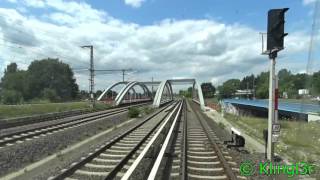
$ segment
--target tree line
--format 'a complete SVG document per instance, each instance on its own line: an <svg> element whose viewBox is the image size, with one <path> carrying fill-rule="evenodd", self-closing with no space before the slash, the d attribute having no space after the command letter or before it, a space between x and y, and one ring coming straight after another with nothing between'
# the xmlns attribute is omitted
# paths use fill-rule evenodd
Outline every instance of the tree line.
<svg viewBox="0 0 320 180"><path fill-rule="evenodd" d="M0 86L0 101L4 104L14 104L33 101L42 99L51 101L52 102L57 102L74 100L80 96L79 89L73 72L69 65L62 62L57 59L49 59L35 60L29 65L27 70L23 70L19 69L16 63L12 63L7 66L1 79Z"/></svg>
<svg viewBox="0 0 320 180"><path fill-rule="evenodd" d="M213 98L215 94L216 90L215 86L211 85L213 84L209 82L205 82L201 84L201 88L203 93L204 98ZM182 96L190 98L192 97L192 87L190 87L186 90L181 90L179 91L179 95Z"/></svg>
<svg viewBox="0 0 320 180"><path fill-rule="evenodd" d="M202 91L205 98L213 98L217 89L218 99L226 98L230 98L234 97L237 90L250 90L256 98L260 99L264 99L268 98L269 94L269 71L266 72L262 72L256 76L252 74L244 77L240 80L235 78L227 80L221 85L217 87L213 86L212 83L208 82L202 83L201 86ZM283 99L285 95L287 99L288 98L296 99L301 97L298 93L298 89L308 89L312 96L320 96L320 71L316 72L311 75L305 73L301 73L295 74L290 71L286 69L281 69L278 73L279 96ZM192 94L192 87L190 87L186 90L180 90L179 95L191 98Z"/></svg>
<svg viewBox="0 0 320 180"><path fill-rule="evenodd" d="M308 89L312 95L316 96L320 95L320 71L316 72L311 75L304 73L293 74L292 72L286 69L281 69L278 73L279 96L282 97L286 94L287 98L300 98L298 91L300 89ZM220 86L217 87L219 94L219 98L230 98L234 96L236 90L244 90L248 89L252 90L256 98L263 99L268 98L269 88L269 72L262 72L256 76L254 75L245 76L242 80L238 79L230 79L226 81Z"/></svg>

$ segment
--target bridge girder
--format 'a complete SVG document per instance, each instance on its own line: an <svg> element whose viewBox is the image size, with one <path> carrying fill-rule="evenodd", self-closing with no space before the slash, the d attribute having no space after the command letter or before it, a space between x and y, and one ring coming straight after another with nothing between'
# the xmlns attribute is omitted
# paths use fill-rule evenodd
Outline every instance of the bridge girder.
<svg viewBox="0 0 320 180"><path fill-rule="evenodd" d="M119 82L117 82L111 85L103 91L103 92L97 99L99 102L105 94L110 90L116 86L123 84L127 84L129 82L123 81Z"/></svg>
<svg viewBox="0 0 320 180"><path fill-rule="evenodd" d="M152 94L147 86L149 84L147 83L157 85L158 83L158 88L155 95L153 102L153 106L158 108L161 104L161 100L163 97L163 93L166 87L169 93L169 100L173 100L173 95L172 84L175 83L181 84L182 83L192 83L192 96L193 100L197 102L200 106L202 110L205 110L205 105L202 90L200 84L195 80L197 79L170 79L172 80L167 80L159 82L140 82L136 81L128 82L118 82L113 84L106 89L102 93L97 100L101 100L104 95L110 90L116 86L120 85L121 84L125 84L125 85L120 91L116 97L115 100L115 105L120 105L124 98L127 93L132 89L135 94L135 91L133 87L137 85L141 87L144 92L145 95L146 91L148 95L152 100ZM195 94L197 94L199 99L199 101L195 100L194 97ZM199 90L195 93L195 87Z"/></svg>
<svg viewBox="0 0 320 180"><path fill-rule="evenodd" d="M198 90L197 92L199 99L199 101L192 99L195 101L200 104L201 109L204 110L205 110L205 105L202 91L201 87L199 83L197 83L196 79L173 79L171 80L166 80L161 82L158 88L154 99L153 104L154 107L158 107L161 105L161 101L164 90L168 85L169 89L169 93L171 94L172 100L173 98L172 83L180 83L178 84L185 83L191 83L193 84L192 98L193 98L195 90L195 86Z"/></svg>
<svg viewBox="0 0 320 180"><path fill-rule="evenodd" d="M156 92L156 94L153 102L153 106L155 107L159 107L161 103L162 96L165 88L168 88L169 92L171 96L171 100L173 100L173 95L171 83L170 84L169 80L165 80L167 81L162 81L159 86Z"/></svg>
<svg viewBox="0 0 320 180"><path fill-rule="evenodd" d="M120 105L123 100L125 96L132 88L135 93L135 90L133 88L135 86L140 86L143 90L145 94L147 91L147 95L152 99L152 97L151 93L146 85L136 81L132 81L132 82L127 83L125 87L124 86L118 94L115 100L115 104L116 106Z"/></svg>

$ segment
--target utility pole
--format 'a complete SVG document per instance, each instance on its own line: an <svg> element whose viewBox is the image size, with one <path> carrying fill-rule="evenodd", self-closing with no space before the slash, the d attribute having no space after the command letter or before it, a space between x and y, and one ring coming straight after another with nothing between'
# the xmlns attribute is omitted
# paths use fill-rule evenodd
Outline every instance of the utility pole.
<svg viewBox="0 0 320 180"><path fill-rule="evenodd" d="M255 97L255 77L253 77L253 79L252 84L253 82L252 88L253 98L252 98L254 101Z"/></svg>
<svg viewBox="0 0 320 180"><path fill-rule="evenodd" d="M80 46L83 48L90 48L90 69L89 67L90 74L90 78L89 80L90 84L89 88L90 94L90 100L92 108L96 107L95 106L94 88L94 67L93 50L93 46L91 45L87 45L85 46Z"/></svg>
<svg viewBox="0 0 320 180"><path fill-rule="evenodd" d="M153 97L153 76L152 78L152 84L151 88L152 86L152 91L151 92Z"/></svg>
<svg viewBox="0 0 320 180"><path fill-rule="evenodd" d="M122 71L123 81L124 83L125 70L123 68Z"/></svg>
<svg viewBox="0 0 320 180"><path fill-rule="evenodd" d="M249 99L249 82L246 83L247 86L246 91L247 95L247 99Z"/></svg>

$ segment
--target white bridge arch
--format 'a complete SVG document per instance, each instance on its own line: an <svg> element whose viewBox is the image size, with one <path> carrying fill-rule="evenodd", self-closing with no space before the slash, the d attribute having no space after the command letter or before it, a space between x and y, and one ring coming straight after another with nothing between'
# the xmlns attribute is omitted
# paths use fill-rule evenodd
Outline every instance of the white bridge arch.
<svg viewBox="0 0 320 180"><path fill-rule="evenodd" d="M118 106L124 103L126 95L128 95L129 94L131 100L131 96L133 100L136 100L137 92L136 94L135 86L139 86L143 91L143 95L146 95L148 99L144 99L145 101L150 100L152 100L152 95L147 86L143 83L135 81L130 81L132 82L118 82L111 85L106 89L103 92L97 99L98 101L102 101L103 99L107 94L109 92L113 93L112 89L116 87L117 86L124 85L119 92L120 93L117 93L115 98L111 100L114 100L113 105ZM133 93L131 94L128 93L131 91L133 91ZM131 101L127 103L131 103L133 101Z"/></svg>
<svg viewBox="0 0 320 180"><path fill-rule="evenodd" d="M153 99L153 106L156 107L160 107L161 105L174 99L173 94L172 85L177 84L192 84L192 99L199 104L202 110L206 109L205 108L205 105L202 90L200 84L195 80L197 79L168 79L170 80L166 80L159 82L140 82L136 81L126 82L118 82L113 84L103 91L103 92L97 99L98 101L102 100L105 95L111 90L115 87L120 85L124 85L117 95L116 96L114 100L114 105L118 106L119 105L124 103L125 96L131 91L133 91L133 95L137 94L136 93L134 87L136 86L140 86L143 90L143 94L147 95L147 97L151 100ZM158 85L158 87L156 93L154 97L152 95L152 93L147 86L148 85Z"/></svg>
<svg viewBox="0 0 320 180"><path fill-rule="evenodd" d="M153 105L154 107L158 107L169 100L165 99L163 101L163 93L166 88L168 89L170 93L172 98L171 100L173 100L173 96L172 85L177 84L192 84L192 97L193 101L197 102L200 106L202 110L205 110L205 105L202 90L200 84L195 80L197 79L173 79L169 80L166 80L161 82L157 90L156 94L154 98ZM197 101L196 97L197 95L199 99Z"/></svg>

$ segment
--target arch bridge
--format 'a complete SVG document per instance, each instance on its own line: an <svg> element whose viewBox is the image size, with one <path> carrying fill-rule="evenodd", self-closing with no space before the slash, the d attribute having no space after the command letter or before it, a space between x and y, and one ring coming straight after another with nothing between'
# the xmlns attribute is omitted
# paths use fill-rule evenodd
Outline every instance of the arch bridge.
<svg viewBox="0 0 320 180"><path fill-rule="evenodd" d="M205 110L205 105L203 95L200 84L194 79L168 79L170 80L147 82L140 82L136 81L124 82L117 82L113 84L104 90L102 94L97 98L98 101L102 101L116 106L131 104L136 103L153 101L153 107L157 108L169 102L173 101L177 94L174 93L172 86L177 85L192 84L192 99L199 104L202 110ZM120 91L116 91L115 89L120 87Z"/></svg>

